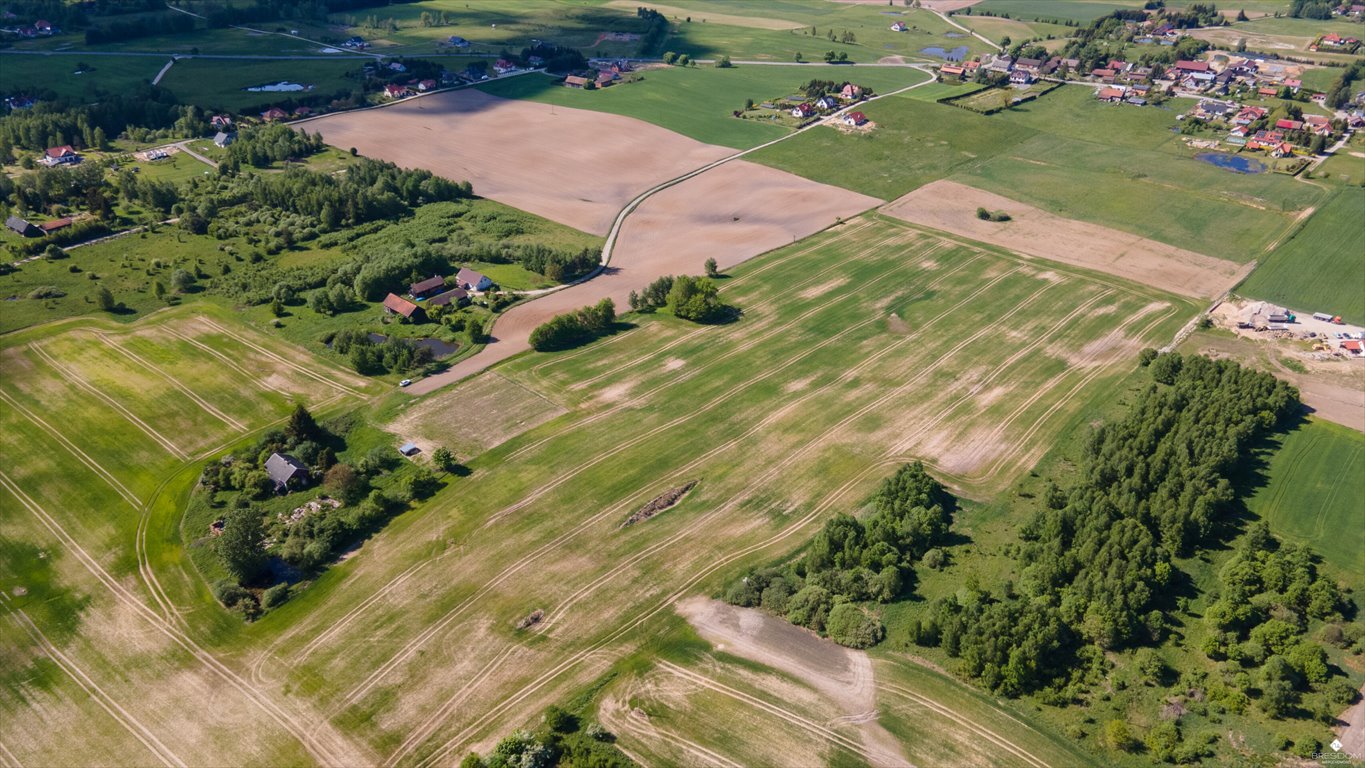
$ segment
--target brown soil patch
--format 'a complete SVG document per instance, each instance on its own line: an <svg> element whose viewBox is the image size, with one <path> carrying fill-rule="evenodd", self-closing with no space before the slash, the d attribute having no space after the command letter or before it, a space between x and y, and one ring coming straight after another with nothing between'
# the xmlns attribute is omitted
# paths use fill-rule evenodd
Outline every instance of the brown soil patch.
<svg viewBox="0 0 1365 768"><path fill-rule="evenodd" d="M618 212L639 192L732 153L729 149L708 145L635 119L589 111L499 98L471 88L401 102L384 108L330 115L304 124L306 130L320 132L328 143L411 168L424 168L449 179L470 181L478 194L594 234L605 235Z"/></svg>
<svg viewBox="0 0 1365 768"><path fill-rule="evenodd" d="M651 518L660 512L667 510L673 506L696 485L698 481L692 480L680 486L674 487L656 497L632 514L627 520L623 522L621 527L627 527Z"/></svg>
<svg viewBox="0 0 1365 768"><path fill-rule="evenodd" d="M906 335L910 333L911 329L907 323L897 315L893 313L887 318L887 326L889 331L894 334L901 335Z"/></svg>
<svg viewBox="0 0 1365 768"><path fill-rule="evenodd" d="M514 307L499 318L492 331L493 342L480 353L457 364L446 372L414 383L409 391L418 395L473 374L530 348L527 339L532 329L554 316L610 297L620 310L626 307L628 294L665 274L700 274L705 259L715 257L722 271L762 253L793 242L879 204L878 199L811 181L785 172L737 159L662 191L644 201L624 222L609 268L592 280Z"/></svg>
<svg viewBox="0 0 1365 768"><path fill-rule="evenodd" d="M897 740L876 721L876 687L871 663L866 653L843 647L759 610L735 607L715 600L697 597L680 602L675 607L700 635L718 650L746 658L789 674L809 685L843 710L842 714L858 722L861 736L868 753L878 755L878 765L908 765ZM859 716L873 714L865 720Z"/></svg>
<svg viewBox="0 0 1365 768"><path fill-rule="evenodd" d="M1105 227L1060 217L1008 198L951 181L937 181L913 191L882 208L885 213L909 221L996 245L1021 253L1108 273L1180 295L1202 298L1215 298L1235 284L1247 267ZM977 207L1008 212L1013 220L1006 222L989 222L976 218Z"/></svg>

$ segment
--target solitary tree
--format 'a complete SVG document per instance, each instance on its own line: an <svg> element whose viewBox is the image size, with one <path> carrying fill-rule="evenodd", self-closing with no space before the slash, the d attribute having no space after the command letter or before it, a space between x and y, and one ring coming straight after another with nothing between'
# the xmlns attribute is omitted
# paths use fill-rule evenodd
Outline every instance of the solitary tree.
<svg viewBox="0 0 1365 768"><path fill-rule="evenodd" d="M102 311L108 312L112 312L118 307L110 290L106 287L100 287L96 293L95 299L98 306Z"/></svg>
<svg viewBox="0 0 1365 768"><path fill-rule="evenodd" d="M704 263L704 267L706 276L711 278L715 278L719 276L717 261L712 257L707 259Z"/></svg>
<svg viewBox="0 0 1365 768"><path fill-rule="evenodd" d="M435 449L432 454L432 461L435 466L444 471L448 471L455 465L454 457L450 450L443 446Z"/></svg>
<svg viewBox="0 0 1365 768"><path fill-rule="evenodd" d="M318 426L308 410L301 404L296 404L295 408L291 414L285 429L286 435L292 440L297 442L311 439L318 433Z"/></svg>

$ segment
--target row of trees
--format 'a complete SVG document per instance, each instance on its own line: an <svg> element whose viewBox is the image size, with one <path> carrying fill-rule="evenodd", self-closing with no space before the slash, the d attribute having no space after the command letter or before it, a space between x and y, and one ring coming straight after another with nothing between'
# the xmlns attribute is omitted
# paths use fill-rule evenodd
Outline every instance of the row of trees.
<svg viewBox="0 0 1365 768"><path fill-rule="evenodd" d="M612 330L616 319L614 302L608 298L604 298L595 305L556 316L535 328L530 335L529 340L532 348L538 351L548 351L566 349L585 343Z"/></svg>
<svg viewBox="0 0 1365 768"><path fill-rule="evenodd" d="M828 633L837 642L854 647L867 647L881 640L885 632L879 619L855 604L865 602L887 603L899 597L913 576L913 564L946 540L957 500L927 472L921 462L902 466L892 477L885 479L865 505L867 512L861 519L847 514L837 515L817 534L802 557L781 567L751 571L726 591L726 601L742 606L760 606L797 624Z"/></svg>
<svg viewBox="0 0 1365 768"><path fill-rule="evenodd" d="M141 16L136 20L112 22L105 26L87 28L85 32L85 43L89 46L151 36L181 34L194 31L196 22L195 16L167 10L165 13Z"/></svg>

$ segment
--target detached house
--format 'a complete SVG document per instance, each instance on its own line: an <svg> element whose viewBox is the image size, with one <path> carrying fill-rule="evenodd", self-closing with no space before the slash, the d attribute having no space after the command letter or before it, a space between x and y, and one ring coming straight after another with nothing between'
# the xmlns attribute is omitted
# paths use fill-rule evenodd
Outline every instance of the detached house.
<svg viewBox="0 0 1365 768"><path fill-rule="evenodd" d="M816 105L819 109L828 110L835 109L838 105L837 101L833 96L825 95L816 100Z"/></svg>
<svg viewBox="0 0 1365 768"><path fill-rule="evenodd" d="M908 30L908 26L905 22L897 21L890 26L890 30L896 32L904 32Z"/></svg>
<svg viewBox="0 0 1365 768"><path fill-rule="evenodd" d="M286 111L278 107L274 107L261 114L262 121L271 122L285 119L290 115Z"/></svg>
<svg viewBox="0 0 1365 768"><path fill-rule="evenodd" d="M456 275L456 286L467 291L483 291L492 286L492 280L486 276L473 270L466 268L461 268Z"/></svg>
<svg viewBox="0 0 1365 768"><path fill-rule="evenodd" d="M439 276L433 276L433 277L411 284L409 294L415 298L420 298L435 294L443 290L445 286L445 281L443 277Z"/></svg>
<svg viewBox="0 0 1365 768"><path fill-rule="evenodd" d="M394 83L390 83L385 85L383 93L386 98L396 99L408 96L411 92L407 86Z"/></svg>
<svg viewBox="0 0 1365 768"><path fill-rule="evenodd" d="M791 115L799 119L811 117L815 114L815 109L810 103L803 103L798 105L791 110Z"/></svg>
<svg viewBox="0 0 1365 768"><path fill-rule="evenodd" d="M860 111L853 111L842 116L842 119L845 124L854 127L861 126L867 123L868 119L866 115Z"/></svg>
<svg viewBox="0 0 1365 768"><path fill-rule="evenodd" d="M272 453L266 462L265 469L268 475L273 482L277 493L286 493L292 488L297 488L307 485L309 481L309 473L307 467L293 457L286 454Z"/></svg>
<svg viewBox="0 0 1365 768"><path fill-rule="evenodd" d="M842 88L839 95L841 99L848 100L857 100L862 98L863 94L863 89L859 86L852 83L847 83Z"/></svg>
<svg viewBox="0 0 1365 768"><path fill-rule="evenodd" d="M52 167L59 165L80 163L81 157L71 145L63 145L58 147L48 148L45 152L43 157L40 161L45 165Z"/></svg>

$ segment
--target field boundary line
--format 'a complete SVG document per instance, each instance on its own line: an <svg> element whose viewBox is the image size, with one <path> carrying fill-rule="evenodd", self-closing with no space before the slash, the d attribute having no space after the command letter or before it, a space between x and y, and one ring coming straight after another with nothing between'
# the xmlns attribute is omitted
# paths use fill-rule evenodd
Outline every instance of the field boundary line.
<svg viewBox="0 0 1365 768"><path fill-rule="evenodd" d="M221 325L211 318L202 315L199 319L211 326L223 334L256 351L305 375L353 396L365 398L365 393L298 364Z"/></svg>
<svg viewBox="0 0 1365 768"><path fill-rule="evenodd" d="M651 737L680 748L685 752L693 753L704 760L722 768L745 768L745 767L715 752L652 723L644 713L637 715L635 709L630 709L618 720L612 714L598 713L601 721L615 732L628 732L645 742ZM634 758L641 765L645 764L637 758Z"/></svg>
<svg viewBox="0 0 1365 768"><path fill-rule="evenodd" d="M741 275L729 279L724 287L728 289L741 282L773 267L787 259L803 256L817 249L831 244L845 237L868 227L873 221L865 216L859 216L856 220L851 220L845 230L835 234L833 238L816 243L808 243L799 251L788 254L780 258L771 258L769 262ZM544 379L541 373L543 369L601 348L625 336L626 332L597 345L586 345L578 350L568 354L555 357L541 363L531 369L531 375L543 384ZM817 239L831 231L831 228L811 236L807 239ZM767 253L773 255L779 248ZM756 259L768 254L760 254Z"/></svg>
<svg viewBox="0 0 1365 768"><path fill-rule="evenodd" d="M144 422L111 396L97 388L76 372L57 360L35 343L28 346L45 362L65 376L67 381L95 396L106 403L134 426L158 443L174 456L184 461L190 460L189 454Z"/></svg>
<svg viewBox="0 0 1365 768"><path fill-rule="evenodd" d="M0 742L0 762L7 768L25 768L21 762L1 740Z"/></svg>
<svg viewBox="0 0 1365 768"><path fill-rule="evenodd" d="M219 360L242 375L252 379L265 390L270 390L255 372L250 371L225 354L201 342L189 335L169 325L162 325L161 329L202 350Z"/></svg>
<svg viewBox="0 0 1365 768"><path fill-rule="evenodd" d="M187 768L187 764L169 748L144 724L126 710L111 696L89 677L83 669L54 645L21 609L11 607L9 598L0 593L0 598L12 620L22 628L43 650L50 659L113 719L146 748L164 765L174 768Z"/></svg>
<svg viewBox="0 0 1365 768"><path fill-rule="evenodd" d="M412 730L396 751L383 761L382 768L391 768L429 737L456 706L464 700L472 691L492 674L520 646L510 643L506 648L489 661L477 674L435 710L429 718L416 728Z"/></svg>
<svg viewBox="0 0 1365 768"><path fill-rule="evenodd" d="M769 713L796 726L807 733L842 747L862 756L872 764L876 764L874 753L863 744L832 729L781 707L663 659L658 659L656 663L663 669L675 676Z"/></svg>
<svg viewBox="0 0 1365 768"><path fill-rule="evenodd" d="M580 532L614 511L614 507L581 523L561 536L543 545L505 570L494 580L489 582L405 646L398 655L379 667L364 681L346 696L342 706L348 706L367 692L385 675L461 613L473 601L555 546ZM484 527L532 502L558 485L577 477L584 469L629 449L635 444L682 424L728 400L738 391L767 379L775 371L769 370L757 377L745 380L713 399L705 405L615 447L607 455L599 457L551 481L555 486L543 486L521 501L490 516ZM827 345L837 342L846 334L881 319L875 315L861 323L853 325L802 352L785 363L778 370L794 364ZM926 288L930 288L968 266L977 259L973 256L954 268L945 272ZM1013 272L1008 272L975 291L965 302ZM833 384L806 395L796 402L803 402ZM897 270L893 265L879 280L896 274ZM811 310L827 308L830 304L821 304ZM675 379L654 391L679 381ZM695 375L704 369L696 368L691 375ZM896 347L893 343L882 355ZM879 359L880 355L869 359Z"/></svg>
<svg viewBox="0 0 1365 768"><path fill-rule="evenodd" d="M314 758L327 765L346 765L345 761L337 759L323 743L315 739L298 725L289 713L201 647L191 638L165 621L109 574L58 522L19 487L4 471L0 469L0 486L6 489L76 556L77 560L120 601L131 608L151 626L188 652L210 671L216 674L262 710L286 732L293 736Z"/></svg>
<svg viewBox="0 0 1365 768"><path fill-rule="evenodd" d="M1055 403L1037 419L1021 437L1019 442L1022 444L1032 437L1046 420L1067 404L1092 381L1106 372L1107 366L1098 364L1094 369L1086 373L1066 395ZM1020 417L1026 409L1056 386L1045 386L1014 410L1008 419L998 424L991 434L992 439L998 437L1002 431ZM982 481L997 471L1008 456L999 458L982 473L964 476L963 479L975 482ZM1144 335L1157 325L1164 321L1177 310L1173 308L1169 311L1160 313L1139 332L1139 336ZM1106 337L1120 332L1142 318L1142 314L1111 331ZM1076 369L1069 368L1053 379L1059 381ZM1101 353L1097 353L1087 358L1091 360L1098 358Z"/></svg>
<svg viewBox="0 0 1365 768"><path fill-rule="evenodd" d="M716 326L702 325L698 329L675 340L664 346L652 351L644 357L630 360L614 368L575 384L573 388L580 389L587 388L601 380L644 361L655 359L661 353L672 349L700 334L710 330L715 330ZM845 263L835 262L792 287L791 292L818 283L825 275L847 265ZM729 326L721 326L718 335L727 338L745 335L740 323L734 323ZM898 237L894 234L890 234L867 246L865 254L889 245ZM781 327L762 329L766 331L765 339L783 327L788 327L797 320L804 319L805 314L785 323ZM899 265L893 264L889 269L894 271ZM711 339L714 344L719 339ZM816 304L817 308L825 304Z"/></svg>
<svg viewBox="0 0 1365 768"><path fill-rule="evenodd" d="M176 389L184 394L211 415L240 431L247 431L247 426L227 415L195 393L175 377L144 359L140 356L116 343L104 333L99 331L88 331L103 343L169 383Z"/></svg>
<svg viewBox="0 0 1365 768"><path fill-rule="evenodd" d="M642 402L654 394L697 377L716 364L748 350L789 329L816 313L839 303L836 301L818 302L798 316L769 327L756 325L749 330L760 333L739 343L716 358L699 364L680 374L622 402L573 422L571 429L579 429ZM612 372L618 372L639 363L656 359L659 355L699 334L712 330L712 326L704 326L664 346L616 367ZM554 433L519 449L508 456L510 461L562 435L562 433ZM894 275L901 265L893 263L887 270L861 286L866 289ZM743 336L741 327L720 331L713 344ZM887 237L870 247L879 248L888 245L895 237ZM488 521L492 522L515 509L504 509ZM819 273L822 275L840 265L835 265ZM954 269L946 273L944 277L958 271ZM818 275L807 282L818 280Z"/></svg>
<svg viewBox="0 0 1365 768"><path fill-rule="evenodd" d="M702 568L659 603L588 647L579 651L525 685L522 689L488 710L462 731L449 739L428 761L452 750L493 718L500 716L561 675L643 624L681 598L703 579L734 561L763 550L797 533L872 472L894 463L885 460L869 465L831 494L804 517L766 539L744 547L720 558Z"/></svg>

